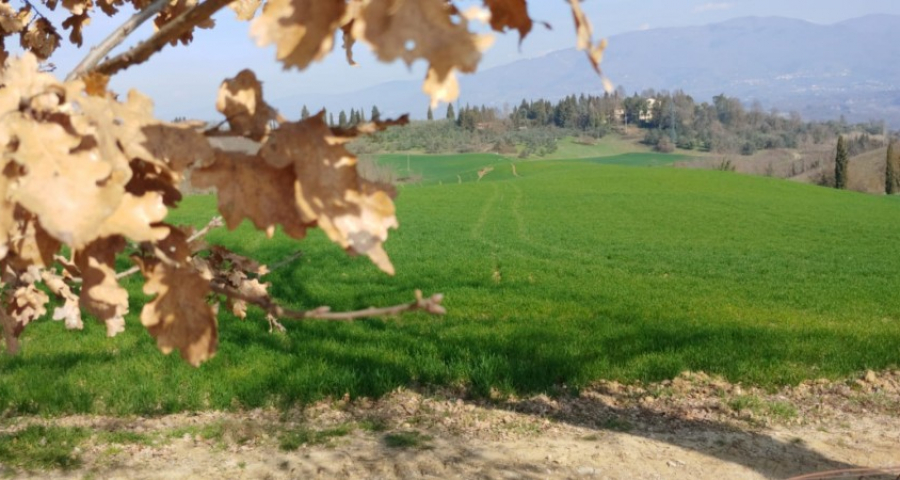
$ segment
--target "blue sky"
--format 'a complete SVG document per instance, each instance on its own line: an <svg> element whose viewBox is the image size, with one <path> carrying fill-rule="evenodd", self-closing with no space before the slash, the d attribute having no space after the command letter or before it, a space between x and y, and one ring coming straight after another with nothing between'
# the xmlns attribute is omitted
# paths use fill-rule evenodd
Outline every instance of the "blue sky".
<svg viewBox="0 0 900 480"><path fill-rule="evenodd" d="M217 29L196 31L194 43L188 47L168 47L145 64L134 67L116 76L111 85L114 91L124 93L131 88L137 88L155 98L157 117L168 119L180 115L213 119L215 98L219 82L245 68L252 68L264 82L266 97L274 101L301 91L320 93L337 93L353 91L386 81L420 79L424 76L424 64L414 64L411 69L400 63L390 65L378 64L362 44L356 47L357 68L348 66L341 51L304 71L283 71L274 58L274 48L258 48L249 37L247 24L234 20L234 13L227 9L216 16ZM596 36L608 37L623 32L645 29L707 24L743 16L782 16L826 24L874 13L900 14L900 0L587 0L582 4L594 27ZM575 41L570 12L564 0L529 0L532 17L551 23L552 31L538 26L519 48L517 33L497 36L497 41L481 63L483 69L573 46ZM64 76L86 53L89 46L97 43L125 18L108 19L100 14L85 30L85 47L79 50L69 46L53 57L59 76ZM136 40L152 35L152 27L148 25L131 35ZM459 6L482 4L477 0L461 0Z"/></svg>

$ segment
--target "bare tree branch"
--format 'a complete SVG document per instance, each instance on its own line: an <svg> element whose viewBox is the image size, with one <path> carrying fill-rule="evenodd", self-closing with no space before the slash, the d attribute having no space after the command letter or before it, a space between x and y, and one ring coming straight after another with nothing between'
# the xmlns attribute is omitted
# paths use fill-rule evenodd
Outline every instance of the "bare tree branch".
<svg viewBox="0 0 900 480"><path fill-rule="evenodd" d="M447 312L441 304L443 298L443 294L435 294L428 298L424 298L420 290L415 291L415 301L408 303L387 307L372 307L356 311L340 312L331 312L330 307L325 306L310 310L296 310L286 309L273 301L268 297L246 295L232 288L212 281L210 285L213 292L224 295L230 298L253 304L265 310L268 315L277 319L303 320L312 319L335 321L349 321L361 318L391 316L408 312L421 311L436 315L443 315Z"/></svg>
<svg viewBox="0 0 900 480"><path fill-rule="evenodd" d="M67 75L66 80L72 80L89 72L112 50L124 41L126 37L146 21L159 12L169 3L169 0L156 0L142 10L131 17L115 30L100 43L92 48L86 57Z"/></svg>
<svg viewBox="0 0 900 480"><path fill-rule="evenodd" d="M212 17L212 15L232 2L234 0L208 0L192 7L162 27L151 37L125 52L96 66L88 71L94 71L110 76L133 65L142 63L150 58L155 53L159 51L168 43L177 39L188 30L193 28L199 23Z"/></svg>

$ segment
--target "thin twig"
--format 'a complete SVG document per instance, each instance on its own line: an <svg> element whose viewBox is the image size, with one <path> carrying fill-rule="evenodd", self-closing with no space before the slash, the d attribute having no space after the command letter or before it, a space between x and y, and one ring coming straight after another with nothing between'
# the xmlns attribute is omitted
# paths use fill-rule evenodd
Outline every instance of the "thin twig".
<svg viewBox="0 0 900 480"><path fill-rule="evenodd" d="M192 7L162 27L150 38L127 51L113 58L98 65L90 70L110 76L133 65L141 63L145 61L171 41L177 40L183 33L193 28L199 23L212 17L212 15L235 0L208 0Z"/></svg>
<svg viewBox="0 0 900 480"><path fill-rule="evenodd" d="M230 287L212 281L210 285L213 292L224 295L230 298L251 303L265 310L267 314L279 319L302 320L313 319L335 321L349 321L361 318L366 318L396 315L407 312L422 311L436 315L444 315L446 311L441 305L443 294L436 294L424 299L420 290L415 291L416 300L412 302L388 307L372 307L356 311L340 312L331 312L329 307L321 307L311 310L296 310L286 309L273 301L268 297L253 296L244 294Z"/></svg>
<svg viewBox="0 0 900 480"><path fill-rule="evenodd" d="M205 227L200 230L196 232L187 239L187 243L190 243L206 235L210 230L224 226L223 216L214 216L208 223Z"/></svg>
<svg viewBox="0 0 900 480"><path fill-rule="evenodd" d="M268 270L266 274L270 273L291 263L297 259L303 256L303 250L298 250L298 251L270 266L266 266L267 270Z"/></svg>
<svg viewBox="0 0 900 480"><path fill-rule="evenodd" d="M92 48L86 57L67 75L66 80L72 80L89 72L112 50L123 42L125 38L151 17L160 12L169 2L169 0L156 0L138 13L136 13L115 30L100 43Z"/></svg>
<svg viewBox="0 0 900 480"><path fill-rule="evenodd" d="M49 19L38 9L34 3L28 0L23 0L25 4L31 8L35 13L38 16L48 21L49 23ZM55 31L55 26L54 29Z"/></svg>

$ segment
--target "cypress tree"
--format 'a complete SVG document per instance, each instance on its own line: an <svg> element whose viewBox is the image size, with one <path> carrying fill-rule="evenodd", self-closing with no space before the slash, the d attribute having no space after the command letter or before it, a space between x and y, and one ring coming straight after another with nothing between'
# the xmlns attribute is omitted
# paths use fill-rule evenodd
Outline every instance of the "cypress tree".
<svg viewBox="0 0 900 480"><path fill-rule="evenodd" d="M845 189L847 184L848 154L844 141L843 136L839 135L837 144L835 162L835 188L840 189Z"/></svg>
<svg viewBox="0 0 900 480"><path fill-rule="evenodd" d="M341 110L339 114L338 121L338 127L339 125L342 129L343 128L347 127L347 123L348 121L346 113L342 110Z"/></svg>
<svg viewBox="0 0 900 480"><path fill-rule="evenodd" d="M427 112L427 119L428 121L432 121L434 117L433 116L433 112L431 107L429 105Z"/></svg>
<svg viewBox="0 0 900 480"><path fill-rule="evenodd" d="M301 120L305 120L305 119L309 118L310 114L306 106L307 105L303 105L301 112Z"/></svg>
<svg viewBox="0 0 900 480"><path fill-rule="evenodd" d="M376 121L380 120L380 112L377 106L373 106L372 108L371 115L371 121Z"/></svg>
<svg viewBox="0 0 900 480"><path fill-rule="evenodd" d="M448 103L448 105L446 115L446 119L452 121L450 122L455 122L456 118L456 117L452 103Z"/></svg>
<svg viewBox="0 0 900 480"><path fill-rule="evenodd" d="M894 194L897 186L897 182L894 161L893 141L890 141L887 148L885 174L885 193L889 195Z"/></svg>

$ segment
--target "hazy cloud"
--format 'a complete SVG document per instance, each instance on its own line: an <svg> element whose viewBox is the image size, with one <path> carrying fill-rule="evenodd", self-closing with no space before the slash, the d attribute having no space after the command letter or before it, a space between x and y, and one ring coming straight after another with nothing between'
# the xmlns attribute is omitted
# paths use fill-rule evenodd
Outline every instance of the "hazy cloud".
<svg viewBox="0 0 900 480"><path fill-rule="evenodd" d="M638 28L642 31L648 30L651 28L650 24L646 23L642 23Z"/></svg>
<svg viewBox="0 0 900 480"><path fill-rule="evenodd" d="M732 8L734 5L733 3L719 2L711 2L695 6L694 11L696 13L708 12L709 11L724 10Z"/></svg>

